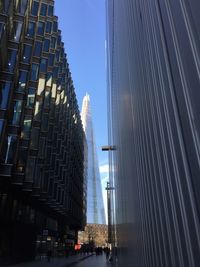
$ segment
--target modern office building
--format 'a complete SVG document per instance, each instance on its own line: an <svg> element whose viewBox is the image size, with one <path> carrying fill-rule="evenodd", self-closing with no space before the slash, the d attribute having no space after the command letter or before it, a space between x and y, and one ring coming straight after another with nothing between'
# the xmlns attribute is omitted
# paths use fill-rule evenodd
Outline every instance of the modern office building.
<svg viewBox="0 0 200 267"><path fill-rule="evenodd" d="M115 209L112 215L115 225L116 237L113 241L118 247L118 266L135 267L191 267L199 266L200 258L200 97L200 4L198 0L187 1L149 0L145 1L139 0L107 0L107 28L108 75L109 130L109 145L116 145L116 150L109 155L112 161L110 185L116 188L111 192L115 197Z"/></svg>
<svg viewBox="0 0 200 267"><path fill-rule="evenodd" d="M96 146L95 141L93 127L91 112L90 103L90 98L87 93L83 99L81 117L82 117L83 127L85 133L87 145L87 152L88 150L87 157L87 224L105 224L105 212L103 200L101 184L100 177L99 166L97 156Z"/></svg>
<svg viewBox="0 0 200 267"><path fill-rule="evenodd" d="M54 14L54 0L38 0L34 1L24 0L6 0L0 2L0 265L4 262L30 260L34 258L36 254L44 253L50 248L56 253L57 249L72 246L77 240L77 231L84 228L84 202L84 134L81 119L74 88L61 37L61 32L58 28L58 19Z"/></svg>

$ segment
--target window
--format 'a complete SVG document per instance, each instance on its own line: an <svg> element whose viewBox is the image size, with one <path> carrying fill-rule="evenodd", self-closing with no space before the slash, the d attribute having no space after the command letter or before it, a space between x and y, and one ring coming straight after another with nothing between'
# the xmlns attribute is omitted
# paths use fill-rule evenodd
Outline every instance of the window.
<svg viewBox="0 0 200 267"><path fill-rule="evenodd" d="M60 46L61 42L61 36L58 36L57 41L57 45Z"/></svg>
<svg viewBox="0 0 200 267"><path fill-rule="evenodd" d="M39 57L40 57L42 50L42 42L36 41L35 44L34 48L34 52L33 55Z"/></svg>
<svg viewBox="0 0 200 267"><path fill-rule="evenodd" d="M31 136L31 144L30 144L32 149L37 149L38 147L39 136L40 130L41 129L37 128L32 127Z"/></svg>
<svg viewBox="0 0 200 267"><path fill-rule="evenodd" d="M8 56L7 69L9 72L13 72L15 67L17 52L18 51L9 49L8 52Z"/></svg>
<svg viewBox="0 0 200 267"><path fill-rule="evenodd" d="M53 31L56 32L58 31L58 25L57 21L54 21L53 24Z"/></svg>
<svg viewBox="0 0 200 267"><path fill-rule="evenodd" d="M27 76L27 72L23 71L20 71L19 75L19 79L18 84L17 91L24 92L24 90L26 86Z"/></svg>
<svg viewBox="0 0 200 267"><path fill-rule="evenodd" d="M28 156L28 150L25 149L20 147L18 151L18 156L17 167L17 171L19 172L23 172L25 168L26 163Z"/></svg>
<svg viewBox="0 0 200 267"><path fill-rule="evenodd" d="M5 163L13 163L15 153L17 146L17 137L10 135L7 138L7 145L6 143L7 147L5 157Z"/></svg>
<svg viewBox="0 0 200 267"><path fill-rule="evenodd" d="M37 16L38 12L39 4L39 2L33 1L32 5L31 14L35 16Z"/></svg>
<svg viewBox="0 0 200 267"><path fill-rule="evenodd" d="M3 131L4 124L4 120L0 120L0 137Z"/></svg>
<svg viewBox="0 0 200 267"><path fill-rule="evenodd" d="M26 103L27 107L32 108L34 107L35 95L35 88L28 88L27 101L27 105Z"/></svg>
<svg viewBox="0 0 200 267"><path fill-rule="evenodd" d="M10 3L10 1L6 0L1 0L0 3L0 13L7 13L8 12L8 8Z"/></svg>
<svg viewBox="0 0 200 267"><path fill-rule="evenodd" d="M25 115L23 123L21 136L24 138L29 138L30 134L32 119L32 117L28 115Z"/></svg>
<svg viewBox="0 0 200 267"><path fill-rule="evenodd" d="M60 59L60 52L58 51L56 51L56 59L58 63Z"/></svg>
<svg viewBox="0 0 200 267"><path fill-rule="evenodd" d="M49 60L48 65L52 67L54 64L54 54L49 54Z"/></svg>
<svg viewBox="0 0 200 267"><path fill-rule="evenodd" d="M53 16L54 7L50 5L48 7L48 16Z"/></svg>
<svg viewBox="0 0 200 267"><path fill-rule="evenodd" d="M56 48L56 38L55 37L51 37L51 48L54 49Z"/></svg>
<svg viewBox="0 0 200 267"><path fill-rule="evenodd" d="M11 90L11 83L9 82L1 82L0 85L0 108L2 109L6 109L8 106L9 95Z"/></svg>
<svg viewBox="0 0 200 267"><path fill-rule="evenodd" d="M45 91L44 107L45 107L45 108L49 106L50 100L50 92L49 91Z"/></svg>
<svg viewBox="0 0 200 267"><path fill-rule="evenodd" d="M16 12L22 15L24 15L26 10L27 4L27 0L16 0L15 2Z"/></svg>
<svg viewBox="0 0 200 267"><path fill-rule="evenodd" d="M50 87L51 87L52 83L52 73L47 73L46 81L47 81L46 85Z"/></svg>
<svg viewBox="0 0 200 267"><path fill-rule="evenodd" d="M41 120L42 108L42 102L38 101L36 101L35 108L34 116L35 120L40 121Z"/></svg>
<svg viewBox="0 0 200 267"><path fill-rule="evenodd" d="M32 37L34 37L35 29L35 23L34 22L30 22L28 23L27 32L27 36Z"/></svg>
<svg viewBox="0 0 200 267"><path fill-rule="evenodd" d="M43 51L48 52L49 52L50 42L50 40L49 39L45 39L44 42L44 44Z"/></svg>
<svg viewBox="0 0 200 267"><path fill-rule="evenodd" d="M31 73L30 80L35 81L37 81L38 78L39 66L38 64L33 63L31 67Z"/></svg>
<svg viewBox="0 0 200 267"><path fill-rule="evenodd" d="M11 125L17 125L21 122L20 121L22 110L22 100L16 100L14 103L13 114L13 118L11 123L13 124Z"/></svg>
<svg viewBox="0 0 200 267"><path fill-rule="evenodd" d="M42 16L46 16L47 12L47 5L43 3L41 4L40 15Z"/></svg>
<svg viewBox="0 0 200 267"><path fill-rule="evenodd" d="M40 35L44 35L44 29L45 25L44 22L39 21L38 23L37 34Z"/></svg>
<svg viewBox="0 0 200 267"><path fill-rule="evenodd" d="M32 46L25 44L24 45L23 56L22 61L25 63L30 63L32 48Z"/></svg>
<svg viewBox="0 0 200 267"><path fill-rule="evenodd" d="M40 72L46 72L47 70L47 59L46 58L42 58L41 60L40 67Z"/></svg>
<svg viewBox="0 0 200 267"><path fill-rule="evenodd" d="M46 31L45 29L46 33L49 33L50 35L52 27L52 22L47 21L46 24Z"/></svg>
<svg viewBox="0 0 200 267"><path fill-rule="evenodd" d="M0 40L2 37L5 29L5 25L4 24L0 22Z"/></svg>
<svg viewBox="0 0 200 267"><path fill-rule="evenodd" d="M11 40L13 40L19 42L20 40L22 28L22 22L19 22L15 21L14 20L13 25L11 36Z"/></svg>

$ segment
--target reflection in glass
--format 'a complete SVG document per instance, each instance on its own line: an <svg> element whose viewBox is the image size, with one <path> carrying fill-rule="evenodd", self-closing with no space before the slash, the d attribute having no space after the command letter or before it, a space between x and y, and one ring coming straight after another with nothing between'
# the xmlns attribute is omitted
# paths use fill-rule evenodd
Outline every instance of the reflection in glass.
<svg viewBox="0 0 200 267"><path fill-rule="evenodd" d="M30 22L28 23L27 32L27 36L32 37L34 37L35 29L35 23L34 22Z"/></svg>
<svg viewBox="0 0 200 267"><path fill-rule="evenodd" d="M50 40L49 39L45 39L44 42L44 44L43 51L48 52L49 52L50 44Z"/></svg>
<svg viewBox="0 0 200 267"><path fill-rule="evenodd" d="M32 81L36 81L38 79L39 65L35 63L33 63L31 69L31 74L30 78Z"/></svg>
<svg viewBox="0 0 200 267"><path fill-rule="evenodd" d="M22 110L22 100L16 100L14 104L13 114L12 125L17 125L21 122L20 121Z"/></svg>
<svg viewBox="0 0 200 267"><path fill-rule="evenodd" d="M49 34L51 33L52 23L53 22L47 21L46 24L46 31L45 29L46 33L50 33Z"/></svg>
<svg viewBox="0 0 200 267"><path fill-rule="evenodd" d="M38 23L37 34L42 35L44 35L44 26L45 26L44 22L39 21Z"/></svg>
<svg viewBox="0 0 200 267"><path fill-rule="evenodd" d="M25 44L24 43L23 57L22 61L25 63L29 63L30 61L32 49L32 46Z"/></svg>
<svg viewBox="0 0 200 267"><path fill-rule="evenodd" d="M40 72L44 72L44 74L47 70L47 61L49 61L45 58L42 58L40 64Z"/></svg>
<svg viewBox="0 0 200 267"><path fill-rule="evenodd" d="M5 29L5 25L4 24L0 22L0 40L2 37Z"/></svg>
<svg viewBox="0 0 200 267"><path fill-rule="evenodd" d="M32 108L34 107L35 95L35 89L33 88L28 88L27 103L27 107Z"/></svg>
<svg viewBox="0 0 200 267"><path fill-rule="evenodd" d="M13 163L15 153L17 144L17 137L15 136L9 135L7 138L7 147L5 157L5 163Z"/></svg>
<svg viewBox="0 0 200 267"><path fill-rule="evenodd" d="M21 136L24 138L29 138L30 134L32 119L29 115L25 115L23 123Z"/></svg>
<svg viewBox="0 0 200 267"><path fill-rule="evenodd" d="M16 90L22 92L24 92L24 90L26 86L27 76L27 72L25 71L20 71L19 76L18 86Z"/></svg>
<svg viewBox="0 0 200 267"><path fill-rule="evenodd" d="M3 109L7 109L8 105L9 96L11 88L11 83L9 82L1 82L0 85L0 108Z"/></svg>
<svg viewBox="0 0 200 267"><path fill-rule="evenodd" d="M40 57L42 50L42 42L36 41L35 44L34 51L33 55L39 57Z"/></svg>
<svg viewBox="0 0 200 267"><path fill-rule="evenodd" d="M39 4L39 2L33 1L32 5L31 12L32 15L37 16L38 12Z"/></svg>
<svg viewBox="0 0 200 267"><path fill-rule="evenodd" d="M11 40L13 40L17 42L21 41L20 40L22 28L22 22L19 22L15 21L14 20L13 25L11 36Z"/></svg>
<svg viewBox="0 0 200 267"><path fill-rule="evenodd" d="M48 16L53 16L54 7L50 5L48 7Z"/></svg>
<svg viewBox="0 0 200 267"><path fill-rule="evenodd" d="M16 0L15 3L16 12L22 15L24 15L26 10L27 2L27 0Z"/></svg>
<svg viewBox="0 0 200 267"><path fill-rule="evenodd" d="M41 16L46 16L47 12L47 5L43 3L41 4L40 13Z"/></svg>

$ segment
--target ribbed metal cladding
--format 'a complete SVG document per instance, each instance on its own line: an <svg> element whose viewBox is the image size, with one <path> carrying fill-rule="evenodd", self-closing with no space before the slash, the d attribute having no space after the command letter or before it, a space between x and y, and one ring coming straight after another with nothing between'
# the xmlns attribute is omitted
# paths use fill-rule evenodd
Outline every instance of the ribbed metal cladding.
<svg viewBox="0 0 200 267"><path fill-rule="evenodd" d="M115 184L117 241L118 249L118 266L161 267L165 266L174 267L188 267L199 266L200 260L200 226L199 222L200 194L200 57L200 2L196 0L178 0L174 1L164 0L108 0L107 5L108 78L108 94L110 129L110 144L116 145L116 149L113 153L114 162L111 167L115 172L111 182Z"/></svg>

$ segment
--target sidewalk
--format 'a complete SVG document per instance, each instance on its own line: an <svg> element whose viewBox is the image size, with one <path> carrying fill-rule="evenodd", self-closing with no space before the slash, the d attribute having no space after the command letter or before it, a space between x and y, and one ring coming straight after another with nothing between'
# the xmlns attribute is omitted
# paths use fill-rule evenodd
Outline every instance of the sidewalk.
<svg viewBox="0 0 200 267"><path fill-rule="evenodd" d="M13 265L1 266L4 267L66 267L71 266L85 259L94 255L93 253L89 253L91 254L79 255L75 255L67 257L54 258L53 256L50 261L49 263L46 258L41 260L38 260L30 262L21 263Z"/></svg>

